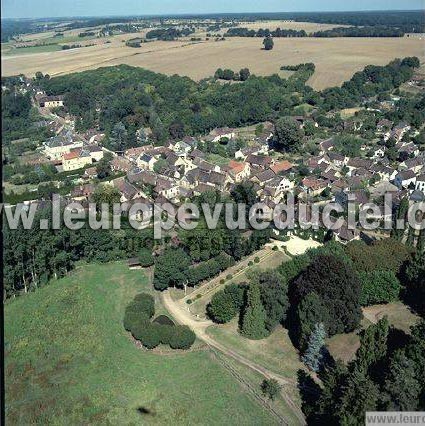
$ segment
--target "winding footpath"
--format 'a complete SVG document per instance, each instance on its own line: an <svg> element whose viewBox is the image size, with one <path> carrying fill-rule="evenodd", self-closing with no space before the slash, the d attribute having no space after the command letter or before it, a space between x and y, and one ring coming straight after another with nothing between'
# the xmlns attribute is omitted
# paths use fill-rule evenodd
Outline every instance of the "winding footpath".
<svg viewBox="0 0 425 426"><path fill-rule="evenodd" d="M211 320L198 320L194 318L182 300L173 300L168 290L161 293L162 303L178 323L183 325L187 325L195 332L196 336L210 347L246 366L268 379L276 379L282 386L282 395L287 404L301 424L305 424L304 415L300 409L291 399L284 390L284 386L290 385L294 386L296 383L285 378L248 359L223 345L208 335L206 331L208 327L214 324Z"/></svg>

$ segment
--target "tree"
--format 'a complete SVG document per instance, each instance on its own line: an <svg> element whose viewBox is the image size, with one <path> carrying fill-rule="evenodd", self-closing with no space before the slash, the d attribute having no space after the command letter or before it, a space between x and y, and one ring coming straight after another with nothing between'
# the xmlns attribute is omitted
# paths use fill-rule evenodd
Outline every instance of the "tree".
<svg viewBox="0 0 425 426"><path fill-rule="evenodd" d="M232 296L224 291L220 291L215 293L207 307L207 311L210 318L214 319L214 322L221 323L226 323L235 317L238 311L233 302Z"/></svg>
<svg viewBox="0 0 425 426"><path fill-rule="evenodd" d="M367 306L375 304L392 302L397 300L401 290L401 286L399 280L392 271L373 271L371 272L360 272L359 275L362 287L360 303L361 302L362 306Z"/></svg>
<svg viewBox="0 0 425 426"><path fill-rule="evenodd" d="M305 296L297 306L295 316L295 322L291 326L290 331L297 347L303 352L307 351L309 338L313 332L316 324L323 324L325 332L331 320L331 318L328 310L319 296L314 291Z"/></svg>
<svg viewBox="0 0 425 426"><path fill-rule="evenodd" d="M348 377L347 381L344 385L340 401L336 403L334 410L339 424L348 425L360 425L364 424L365 411L376 411L380 394L379 387L367 376L358 372L354 372Z"/></svg>
<svg viewBox="0 0 425 426"><path fill-rule="evenodd" d="M305 353L302 357L303 362L306 364L309 369L317 373L321 367L322 362L323 358L323 351L325 343L326 332L323 323L316 323L312 332L309 340L307 349Z"/></svg>
<svg viewBox="0 0 425 426"><path fill-rule="evenodd" d="M418 403L420 398L420 394L422 390L416 370L414 361L408 358L404 350L397 350L391 361L388 376L385 382L384 389L388 396L385 409L391 411L416 411L418 408Z"/></svg>
<svg viewBox="0 0 425 426"><path fill-rule="evenodd" d="M152 254L151 250L150 250L146 248L142 248L139 252L139 260L141 264L142 267L149 267L153 265L154 263L154 258Z"/></svg>
<svg viewBox="0 0 425 426"><path fill-rule="evenodd" d="M273 400L278 396L280 392L282 387L281 386L276 379L264 379L262 383L261 384L261 389L263 394L270 399Z"/></svg>
<svg viewBox="0 0 425 426"><path fill-rule="evenodd" d="M267 37L265 37L263 41L263 45L265 50L272 50L274 46L274 42L272 38L269 36Z"/></svg>
<svg viewBox="0 0 425 426"><path fill-rule="evenodd" d="M304 135L302 130L296 120L290 117L284 117L277 120L275 124L275 141L277 149L287 151L294 151L298 149L301 141Z"/></svg>
<svg viewBox="0 0 425 426"><path fill-rule="evenodd" d="M260 287L261 299L263 305L266 312L266 321L265 323L267 330L271 332L277 325L285 320L287 311L289 304L287 294L287 287L286 283L280 275L273 271L261 272L258 279Z"/></svg>
<svg viewBox="0 0 425 426"><path fill-rule="evenodd" d="M364 374L368 374L387 354L387 343L389 331L389 323L387 317L384 317L375 324L362 331L360 338L360 346L356 353L356 358L352 363L354 370L360 371Z"/></svg>
<svg viewBox="0 0 425 426"><path fill-rule="evenodd" d="M111 206L115 203L119 203L120 201L121 195L118 189L110 185L103 184L98 186L95 190L93 194L93 200L99 207L103 202Z"/></svg>
<svg viewBox="0 0 425 426"><path fill-rule="evenodd" d="M361 287L359 278L353 269L346 263L332 255L318 255L313 260L309 266L304 270L291 286L294 299L299 301L308 294L314 292L319 296L327 310L332 320L326 325L327 331L330 336L339 333L353 331L358 325L362 316L360 304L360 297Z"/></svg>
<svg viewBox="0 0 425 426"><path fill-rule="evenodd" d="M406 298L408 302L416 311L422 315L425 314L425 252L418 252L408 264L406 270L407 285L406 286Z"/></svg>
<svg viewBox="0 0 425 426"><path fill-rule="evenodd" d="M241 334L249 339L258 340L267 336L266 323L266 313L261 302L260 291L258 284L254 283L249 286L247 293L247 299L242 320L241 330Z"/></svg>
<svg viewBox="0 0 425 426"><path fill-rule="evenodd" d="M172 286L181 287L186 284L190 262L190 257L181 249L167 248L156 262L155 266L154 279L153 281L155 289L162 291Z"/></svg>
<svg viewBox="0 0 425 426"><path fill-rule="evenodd" d="M239 73L240 81L245 81L249 78L250 74L250 70L247 68L242 68Z"/></svg>
<svg viewBox="0 0 425 426"><path fill-rule="evenodd" d="M96 166L97 176L100 180L106 178L111 175L111 172L110 163L112 159L112 154L110 153L105 153L104 157L98 162Z"/></svg>

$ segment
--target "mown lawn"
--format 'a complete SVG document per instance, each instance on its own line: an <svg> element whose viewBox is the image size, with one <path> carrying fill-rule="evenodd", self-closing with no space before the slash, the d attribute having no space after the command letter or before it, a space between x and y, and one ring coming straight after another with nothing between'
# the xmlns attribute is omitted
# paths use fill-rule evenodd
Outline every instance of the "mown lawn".
<svg viewBox="0 0 425 426"><path fill-rule="evenodd" d="M200 350L161 355L137 348L122 327L122 319L125 306L138 291L151 291L143 271L129 271L125 264L120 262L103 265L81 266L69 276L9 303L5 306L6 390L6 418L9 425L34 423L59 425L72 424L224 424L274 424L275 420L214 360L208 351Z"/></svg>

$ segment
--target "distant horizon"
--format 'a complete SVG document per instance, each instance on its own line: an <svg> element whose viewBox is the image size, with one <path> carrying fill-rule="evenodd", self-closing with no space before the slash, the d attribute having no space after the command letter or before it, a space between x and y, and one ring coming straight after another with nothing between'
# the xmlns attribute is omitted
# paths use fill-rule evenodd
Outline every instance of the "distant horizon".
<svg viewBox="0 0 425 426"><path fill-rule="evenodd" d="M319 4L310 0L263 0L260 7L257 2L246 2L246 0L235 0L231 3L226 0L205 0L201 3L197 0L182 0L178 2L171 0L145 0L141 1L129 0L122 0L118 3L114 0L72 0L64 3L53 0L3 0L1 4L2 20L9 19L49 19L119 17L149 17L221 15L290 13L324 13L377 12L381 11L390 12L401 12L424 11L424 0L376 0L372 3L368 0L348 0L343 4L338 0L327 0Z"/></svg>
<svg viewBox="0 0 425 426"><path fill-rule="evenodd" d="M196 13L172 13L142 14L120 14L98 15L75 15L51 16L29 17L4 17L2 16L0 20L36 20L59 19L76 19L99 18L144 18L167 17L193 17L212 16L251 15L295 14L311 14L315 13L319 14L346 13L358 13L381 12L425 12L424 9L370 9L368 10L326 10L296 11L286 12L288 11L258 12L247 12L243 11L239 12L218 12Z"/></svg>

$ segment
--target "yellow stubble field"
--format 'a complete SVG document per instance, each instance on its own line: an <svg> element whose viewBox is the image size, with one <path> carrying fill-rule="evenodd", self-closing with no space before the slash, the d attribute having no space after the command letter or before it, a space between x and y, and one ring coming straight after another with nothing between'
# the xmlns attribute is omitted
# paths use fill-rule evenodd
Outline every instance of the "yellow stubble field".
<svg viewBox="0 0 425 426"><path fill-rule="evenodd" d="M309 82L316 90L338 85L369 64L384 65L396 57L419 56L421 63L425 61L424 41L418 38L287 38L275 39L275 48L271 51L262 51L262 40L257 38L229 38L224 41L217 41L212 40L192 43L188 41L154 42L143 44L141 48L126 47L122 40L137 36L128 34L124 37L114 36L111 43L64 51L47 52L28 55L2 56L2 75L7 76L22 73L29 76L34 75L37 70L54 76L106 66L125 64L141 67L170 75L174 74L185 75L197 80L213 75L217 68L230 68L236 71L243 67L248 67L252 73L259 75L268 75L279 72L280 66L309 62L316 63L316 72Z"/></svg>

